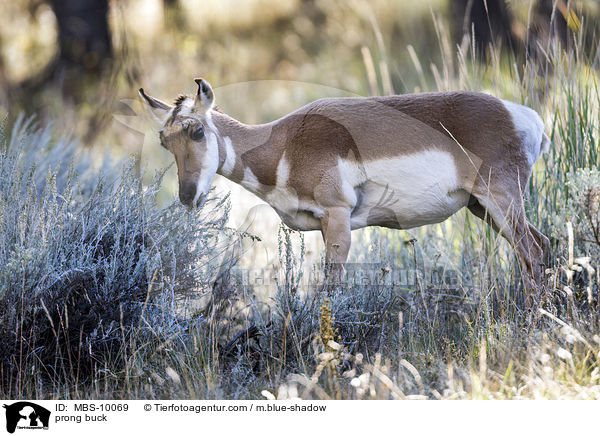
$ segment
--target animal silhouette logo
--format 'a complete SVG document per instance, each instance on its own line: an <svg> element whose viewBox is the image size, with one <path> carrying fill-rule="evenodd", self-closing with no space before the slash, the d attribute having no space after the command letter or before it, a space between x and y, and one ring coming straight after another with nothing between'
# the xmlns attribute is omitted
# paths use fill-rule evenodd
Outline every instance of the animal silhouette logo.
<svg viewBox="0 0 600 436"><path fill-rule="evenodd" d="M50 416L51 412L43 407L31 402L21 401L23 402L17 402L10 405L2 405L6 410L6 428L9 433L14 433L17 427L27 429L48 429Z"/></svg>

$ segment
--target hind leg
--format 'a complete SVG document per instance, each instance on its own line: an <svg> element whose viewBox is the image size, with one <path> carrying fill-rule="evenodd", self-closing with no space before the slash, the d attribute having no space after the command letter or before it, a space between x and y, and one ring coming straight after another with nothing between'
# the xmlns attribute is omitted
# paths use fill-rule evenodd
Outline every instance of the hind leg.
<svg viewBox="0 0 600 436"><path fill-rule="evenodd" d="M542 259L544 251L542 247L547 239L528 222L524 212L524 206L520 195L510 195L510 191L505 191L493 193L488 191L484 194L472 193L477 201L469 206L469 210L477 216L487 222L509 242L518 256L524 270L535 283L540 283L542 270Z"/></svg>
<svg viewBox="0 0 600 436"><path fill-rule="evenodd" d="M550 260L551 262L550 256L551 256L549 239L543 234L534 226L529 222L529 230L532 234L536 240L536 241L542 250L543 254L541 260L544 268L550 267Z"/></svg>

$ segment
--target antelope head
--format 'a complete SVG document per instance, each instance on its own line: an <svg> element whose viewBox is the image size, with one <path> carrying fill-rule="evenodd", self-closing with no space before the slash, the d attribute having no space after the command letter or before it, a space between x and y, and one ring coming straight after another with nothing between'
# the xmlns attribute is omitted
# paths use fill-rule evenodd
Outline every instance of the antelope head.
<svg viewBox="0 0 600 436"><path fill-rule="evenodd" d="M146 94L141 87L139 93L149 107L154 117L161 123L162 127L159 132L161 145L173 153L176 161L179 185L179 198L183 204L192 207L202 205L210 188L219 165L219 153L216 129L210 118L210 113L214 104L214 93L209 83L203 79L194 79L198 86L197 94L194 98L185 96L178 97L173 106Z"/></svg>

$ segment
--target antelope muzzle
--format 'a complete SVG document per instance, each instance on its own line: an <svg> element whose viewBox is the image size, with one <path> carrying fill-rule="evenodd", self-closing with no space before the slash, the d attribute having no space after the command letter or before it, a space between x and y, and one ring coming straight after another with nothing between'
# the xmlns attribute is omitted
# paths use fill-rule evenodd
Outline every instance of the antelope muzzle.
<svg viewBox="0 0 600 436"><path fill-rule="evenodd" d="M179 198L182 204L189 206L193 206L193 201L196 195L197 191L197 184L193 182L189 183L179 183Z"/></svg>

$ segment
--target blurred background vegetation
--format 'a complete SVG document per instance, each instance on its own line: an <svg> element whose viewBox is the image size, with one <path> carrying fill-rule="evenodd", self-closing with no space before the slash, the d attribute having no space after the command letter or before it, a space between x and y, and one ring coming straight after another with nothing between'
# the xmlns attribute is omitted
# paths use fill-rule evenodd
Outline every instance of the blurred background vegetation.
<svg viewBox="0 0 600 436"><path fill-rule="evenodd" d="M284 0L205 1L193 0L24 0L0 3L3 24L0 29L0 81L2 110L14 116L21 110L55 122L58 127L82 136L86 145L105 145L107 136L126 151L139 151L140 140L114 121L113 114L123 110L121 99L136 98L136 89L142 85L163 98L173 98L179 93L193 88L192 77L204 76L216 87L242 82L261 80L295 81L324 85L360 95L414 92L431 88L437 72L429 66L453 54L457 45L468 43L464 36L469 34L483 64L491 62L489 46L515 56L521 66L526 56L543 57L548 38L557 37L567 47L573 34L587 33L585 40L592 44L600 7L597 1L511 0L395 0L360 1ZM289 96L288 107L274 106L261 95L247 95L231 103L234 114L249 122L264 121L319 95ZM266 92L277 96L279 86L275 83Z"/></svg>
<svg viewBox="0 0 600 436"><path fill-rule="evenodd" d="M484 90L506 98L519 99L522 95L514 76L523 77L527 62L535 59L539 75L547 78L553 67L548 56L549 41L556 39L568 50L576 39L583 41L578 45L589 52L593 48L600 9L598 1L514 0L392 0L362 1L284 0L205 1L183 0L26 0L0 3L3 25L0 29L0 116L6 112L10 124L21 112L33 114L44 124L51 121L57 131L75 135L83 147L92 148L95 154L139 155L142 168L162 168L173 161L157 144L157 136L143 117L136 90L142 86L154 96L170 101L182 92L194 92L193 77L206 77L216 89L217 102L224 111L248 124L270 121L310 101L323 96L374 95L452 89ZM217 186L233 193L234 208L230 223L267 239L278 222L278 216L240 188L219 179ZM177 193L173 168L163 183L163 203ZM531 88L537 98L545 99L548 86L538 79ZM309 255L321 245L316 233L308 236ZM264 225L256 227L256 215L265 216ZM268 253L253 253L269 264Z"/></svg>

